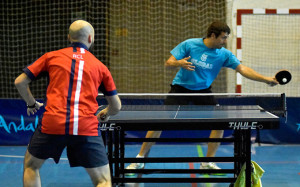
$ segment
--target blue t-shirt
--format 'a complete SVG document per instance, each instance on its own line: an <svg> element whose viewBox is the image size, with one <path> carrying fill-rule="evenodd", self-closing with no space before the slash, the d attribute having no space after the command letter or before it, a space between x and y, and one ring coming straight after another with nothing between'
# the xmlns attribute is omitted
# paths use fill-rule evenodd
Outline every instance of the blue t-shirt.
<svg viewBox="0 0 300 187"><path fill-rule="evenodd" d="M173 85L177 84L191 90L200 90L205 89L210 87L212 83L216 78L222 67L225 67L235 69L241 62L228 50L222 47L221 49L213 49L206 47L203 41L203 38L192 38L184 41L175 47L171 52L171 53L178 61L186 57L191 57L188 61L193 63L193 66L195 66L195 71L190 71L183 68L180 68L172 82Z"/></svg>

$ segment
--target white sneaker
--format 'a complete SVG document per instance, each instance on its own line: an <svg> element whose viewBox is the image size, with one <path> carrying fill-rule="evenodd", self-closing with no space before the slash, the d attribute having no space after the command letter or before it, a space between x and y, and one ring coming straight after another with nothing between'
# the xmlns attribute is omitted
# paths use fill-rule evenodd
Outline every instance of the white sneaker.
<svg viewBox="0 0 300 187"><path fill-rule="evenodd" d="M209 163L203 162L205 163L201 163L200 168L201 169L222 169L216 165L216 164L212 162L207 162Z"/></svg>
<svg viewBox="0 0 300 187"><path fill-rule="evenodd" d="M217 169L215 170L222 169L216 165L216 164L212 162L204 163L206 162L200 164L200 169ZM210 175L212 175L223 176L227 174L223 173L208 173Z"/></svg>
<svg viewBox="0 0 300 187"><path fill-rule="evenodd" d="M145 165L144 163L132 163L125 168L127 169L144 169ZM134 175L136 174L134 173L126 173L125 175L129 176Z"/></svg>

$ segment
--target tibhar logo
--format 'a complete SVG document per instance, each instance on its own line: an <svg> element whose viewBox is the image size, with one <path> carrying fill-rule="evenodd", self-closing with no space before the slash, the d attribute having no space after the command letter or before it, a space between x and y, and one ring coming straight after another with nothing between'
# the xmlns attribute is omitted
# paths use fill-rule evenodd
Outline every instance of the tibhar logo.
<svg viewBox="0 0 300 187"><path fill-rule="evenodd" d="M202 54L201 59L200 57L201 61L205 62L207 59L208 55L204 54Z"/></svg>
<svg viewBox="0 0 300 187"><path fill-rule="evenodd" d="M300 123L295 124L298 126L297 131L297 133L300 129Z"/></svg>
<svg viewBox="0 0 300 187"><path fill-rule="evenodd" d="M115 123L108 124L106 123L101 123L99 127L100 130L103 131L109 130L110 131L114 131L116 128L116 130L120 130L122 128L119 126L115 126Z"/></svg>
<svg viewBox="0 0 300 187"><path fill-rule="evenodd" d="M230 127L229 125L229 127L235 129L233 130L244 129L261 129L264 127L261 125L257 126L258 122L229 122Z"/></svg>
<svg viewBox="0 0 300 187"><path fill-rule="evenodd" d="M195 59L191 59L191 62L196 66L203 69L212 69L213 68L213 64L208 63L203 61L199 61ZM207 58L207 55L206 56Z"/></svg>

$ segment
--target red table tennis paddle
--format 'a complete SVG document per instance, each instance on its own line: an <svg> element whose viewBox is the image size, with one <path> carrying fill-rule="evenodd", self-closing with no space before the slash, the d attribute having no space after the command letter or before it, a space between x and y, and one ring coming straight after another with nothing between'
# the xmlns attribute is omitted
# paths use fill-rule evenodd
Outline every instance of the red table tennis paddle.
<svg viewBox="0 0 300 187"><path fill-rule="evenodd" d="M280 85L284 85L290 82L292 78L292 77L291 73L287 70L281 70L277 73L276 73L275 77L277 81L278 81Z"/></svg>

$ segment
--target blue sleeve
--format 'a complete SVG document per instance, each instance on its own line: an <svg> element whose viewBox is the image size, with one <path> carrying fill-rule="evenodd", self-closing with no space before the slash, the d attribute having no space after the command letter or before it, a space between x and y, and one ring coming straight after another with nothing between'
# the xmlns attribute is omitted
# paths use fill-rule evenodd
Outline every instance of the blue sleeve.
<svg viewBox="0 0 300 187"><path fill-rule="evenodd" d="M186 57L187 57L187 44L186 46L187 42L185 41L179 44L170 52L176 59L176 60L180 60Z"/></svg>
<svg viewBox="0 0 300 187"><path fill-rule="evenodd" d="M34 75L27 67L23 69L24 73L32 80L35 80L36 77Z"/></svg>
<svg viewBox="0 0 300 187"><path fill-rule="evenodd" d="M117 95L117 90L115 90L107 91L103 83L102 83L98 89L98 92L102 92L104 95L105 96L110 96Z"/></svg>
<svg viewBox="0 0 300 187"><path fill-rule="evenodd" d="M238 60L236 56L229 51L228 52L228 57L225 62L223 66L224 67L230 68L235 70L238 65L241 64L239 60Z"/></svg>

